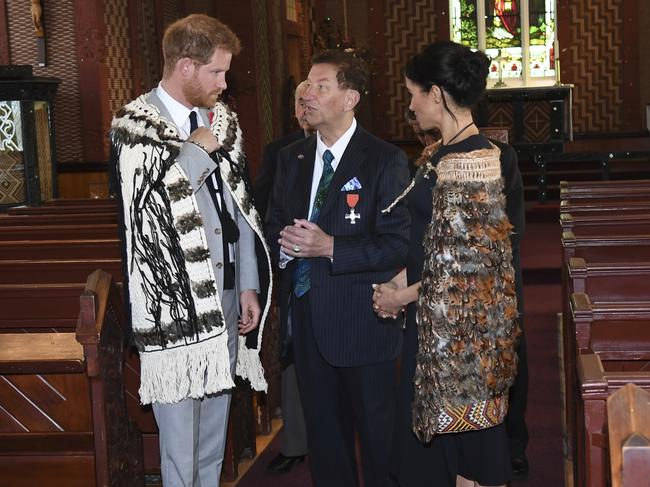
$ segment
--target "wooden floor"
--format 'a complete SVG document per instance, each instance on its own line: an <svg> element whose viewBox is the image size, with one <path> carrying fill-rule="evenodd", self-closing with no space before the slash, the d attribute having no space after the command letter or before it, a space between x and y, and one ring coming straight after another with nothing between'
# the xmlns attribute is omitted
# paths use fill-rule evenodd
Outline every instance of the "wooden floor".
<svg viewBox="0 0 650 487"><path fill-rule="evenodd" d="M256 442L257 454L254 458L242 461L239 465L239 475L237 480L233 482L222 482L220 487L235 487L249 469L261 455L266 448L278 433L282 425L281 419L272 419L272 432L268 435L257 435Z"/></svg>

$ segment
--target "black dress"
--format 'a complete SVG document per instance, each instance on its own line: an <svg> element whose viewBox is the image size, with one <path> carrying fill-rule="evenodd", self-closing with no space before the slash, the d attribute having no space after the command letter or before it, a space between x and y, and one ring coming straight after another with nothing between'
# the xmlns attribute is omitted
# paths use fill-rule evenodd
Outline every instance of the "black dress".
<svg viewBox="0 0 650 487"><path fill-rule="evenodd" d="M457 474L486 486L505 484L511 477L511 471L506 431L504 423L490 429L461 433L450 433L437 436L428 444L422 444L412 431L412 421L413 382L418 346L418 333L415 319L417 306L412 302L407 309L407 319L401 363L400 386L395 441L395 473L399 487L455 487ZM411 218L410 246L407 262L407 284L411 285L420 281L424 262L423 237L432 215L432 190L436 182L436 175L432 171L428 179L424 179L413 188L407 196ZM474 135L455 144L440 147L432 159L434 165L446 154L472 151L491 147L487 139L480 135Z"/></svg>

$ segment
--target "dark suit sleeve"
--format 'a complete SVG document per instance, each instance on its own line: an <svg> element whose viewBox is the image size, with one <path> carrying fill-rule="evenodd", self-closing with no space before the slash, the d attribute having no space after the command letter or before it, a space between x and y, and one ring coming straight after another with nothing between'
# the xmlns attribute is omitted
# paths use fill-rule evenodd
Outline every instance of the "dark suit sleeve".
<svg viewBox="0 0 650 487"><path fill-rule="evenodd" d="M269 202L269 200L273 186L277 163L278 151L275 144L267 144L264 149L263 154L262 164L255 180L255 186L256 208L262 219L264 221Z"/></svg>
<svg viewBox="0 0 650 487"><path fill-rule="evenodd" d="M378 185L375 208L375 222L371 232L363 235L345 236L335 236L332 269L332 274L338 274L362 272L392 270L404 267L408 250L408 244L410 219L405 199L397 204L390 213L382 213L381 210L388 207L394 200L407 186L409 179L407 160L403 151L398 151L387 161L378 167L381 172L378 176Z"/></svg>
<svg viewBox="0 0 650 487"><path fill-rule="evenodd" d="M525 215L524 192L522 177L518 164L517 156L515 151L511 146L504 144L497 144L501 150L501 169L504 180L504 189L506 200L506 213L513 228L511 236L512 256L512 262L515 272L515 284L518 301L518 310L520 314L520 324L524 322L521 316L523 313L523 277L521 265L520 246L525 229Z"/></svg>
<svg viewBox="0 0 650 487"><path fill-rule="evenodd" d="M501 157L501 163L502 175L504 178L504 188L506 199L506 213L513 227L512 245L518 249L525 230L525 215L524 192L522 176L518 166L518 162L516 153L512 147L503 143L500 147L502 152Z"/></svg>
<svg viewBox="0 0 650 487"><path fill-rule="evenodd" d="M280 246L278 242L280 231L287 225L283 220L282 214L283 194L286 189L287 159L284 155L284 151L281 151L277 158L277 167L275 171L275 177L269 189L270 195L268 202L268 206L265 217L265 228L268 242L270 249L271 259L274 265L277 267L279 259Z"/></svg>

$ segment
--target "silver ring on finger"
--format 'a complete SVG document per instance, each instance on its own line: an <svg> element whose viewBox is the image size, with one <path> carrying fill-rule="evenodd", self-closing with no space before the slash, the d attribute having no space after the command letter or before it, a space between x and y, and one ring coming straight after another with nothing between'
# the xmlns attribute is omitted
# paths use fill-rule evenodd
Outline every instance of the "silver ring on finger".
<svg viewBox="0 0 650 487"><path fill-rule="evenodd" d="M301 249L299 245L294 245L292 250L296 253L300 253Z"/></svg>

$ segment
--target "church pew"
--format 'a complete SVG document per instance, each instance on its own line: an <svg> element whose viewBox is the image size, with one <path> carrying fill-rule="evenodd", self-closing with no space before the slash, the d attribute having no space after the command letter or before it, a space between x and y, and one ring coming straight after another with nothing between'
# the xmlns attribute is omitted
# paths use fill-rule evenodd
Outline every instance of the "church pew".
<svg viewBox="0 0 650 487"><path fill-rule="evenodd" d="M594 198L595 197L601 198L627 196L632 195L646 195L650 194L650 179L643 179L639 180L607 180L571 182L565 181L560 181L560 199Z"/></svg>
<svg viewBox="0 0 650 487"><path fill-rule="evenodd" d="M52 258L60 260L77 260L81 258L100 259L105 256L113 257L111 272L122 273L118 260L121 256L119 240L115 238L98 241L96 231L84 240L79 240L79 235L86 236L85 226L67 225L70 234L55 233L51 228L55 225L47 225L50 237L60 238L41 242L28 240L16 241L0 241L0 258L27 259L37 259ZM43 269L43 274L38 277L37 282L49 281L60 284L49 289L47 301L51 302L56 310L35 308L28 303L36 303L38 299L35 290L26 288L19 289L0 286L0 294L5 291L6 301L0 300L0 306L9 305L13 298L24 305L23 309L30 309L30 315L23 318L12 313L0 319L0 331L23 330L43 331L52 328L58 330L70 330L74 323L73 318L66 316L70 297L60 285L65 280L75 285L75 276L82 272L83 264L79 263L64 279L55 280L57 269ZM240 384L241 393L233 401L233 413L229 419L230 429L223 472L224 479L232 480L236 479L239 460L244 456L255 455L255 415L252 408L252 396L248 385ZM156 425L150 408L141 408L138 398L139 380L139 364L135 362L126 367L135 380L130 380L127 390L129 414L143 431L145 447L145 466L147 471L154 473L159 470L158 438ZM27 263L21 280L7 275L4 271L8 268L20 273L16 262L2 264L0 260L0 282L33 284L34 280L26 269L35 269L41 264L33 262ZM60 211L52 215L39 212L28 214L10 215L6 218L30 219L28 223L34 223L36 218L63 219L87 219L98 214L86 213L67 213ZM113 213L107 212L99 215L115 218ZM63 273L66 263L61 262L59 266ZM36 311L36 316L31 315L32 308ZM20 228L22 237L27 232Z"/></svg>
<svg viewBox="0 0 650 487"><path fill-rule="evenodd" d="M70 331L74 329L79 306L78 298L85 286L81 283L53 284L0 284L0 330L6 331L7 329L54 328L58 331Z"/></svg>
<svg viewBox="0 0 650 487"><path fill-rule="evenodd" d="M100 224L117 224L117 214L110 212L103 212L101 213L75 213L55 215L0 215L0 226L25 226L32 225L36 226L43 225L77 225Z"/></svg>
<svg viewBox="0 0 650 487"><path fill-rule="evenodd" d="M84 204L74 205L55 205L33 206L22 206L7 208L7 215L57 215L75 213L117 213L117 207L115 203L111 204L101 205Z"/></svg>
<svg viewBox="0 0 650 487"><path fill-rule="evenodd" d="M607 398L607 428L611 477L611 487L635 487L647 484L650 477L650 421L646 420L650 417L650 393L633 384L627 384Z"/></svg>
<svg viewBox="0 0 650 487"><path fill-rule="evenodd" d="M575 486L604 487L609 486L609 461L607 427L607 398L627 384L632 383L646 390L650 390L650 371L606 371L599 356L589 353L580 355L577 369L580 388L577 404L579 417L577 432L576 476Z"/></svg>
<svg viewBox="0 0 650 487"><path fill-rule="evenodd" d="M640 196L636 195L631 197L599 198L584 199L586 198L567 199L560 201L560 213L580 213L603 214L610 214L614 215L620 212L637 212L650 210L650 196L646 195Z"/></svg>
<svg viewBox="0 0 650 487"><path fill-rule="evenodd" d="M641 262L650 262L650 234L616 235L615 226L609 232L596 235L577 235L573 232L562 232L563 261L561 265L562 281L562 315L566 318L569 312L568 303L573 290L571 277L569 275L569 264L573 258L582 258L584 262L603 265L610 263L617 265L624 265L628 263L637 264Z"/></svg>
<svg viewBox="0 0 650 487"><path fill-rule="evenodd" d="M0 332L17 332L22 330L40 332L55 330L60 333L69 333L75 330L78 308L78 296L82 289L82 285L73 283L67 286L52 284L48 286L28 285L20 286L0 285L0 307L8 312L0 314ZM144 449L144 468L147 473L159 473L160 464L157 426L150 406L140 406L138 391L140 386L140 373L139 358L136 350L130 349L125 352L126 360L124 367L124 382L127 393L125 400L129 418L136 423L141 432ZM39 300L45 303L38 304Z"/></svg>
<svg viewBox="0 0 650 487"><path fill-rule="evenodd" d="M0 332L24 330L42 331L50 327L59 332L73 331L75 324L75 311L78 311L78 295L84 287L80 284L50 284L48 285L0 285L0 309L7 310L0 315ZM229 433L226 448L223 475L224 480L233 480L237 478L238 464L241 458L255 456L255 416L252 403L252 392L249 385L239 381L237 391L234 395L229 422ZM127 392L127 405L129 416L138 426L143 435L145 472L158 473L160 464L157 427L150 407L141 407L138 394L140 371L137 353L129 351L127 364L125 368L125 384ZM23 310L30 310L27 314Z"/></svg>
<svg viewBox="0 0 650 487"><path fill-rule="evenodd" d="M598 274L607 273L612 274L617 273L612 266L624 266L629 263L637 267L637 271L643 272L638 266L645 262L650 262L650 234L630 235L614 235L610 234L592 235L577 235L573 232L562 232L563 261L561 266L562 278L562 314L564 319L563 334L565 346L571 342L571 338L568 334L566 319L569 315L569 298L574 291L569 266L572 261L575 266L580 262L604 266ZM573 267L574 276L585 272L584 268L580 271ZM570 260L581 257L582 261ZM607 272L607 263L612 264ZM611 233L615 233L615 227L612 227ZM645 286L640 286L639 289L645 289ZM564 352L566 353L572 349L570 348Z"/></svg>
<svg viewBox="0 0 650 487"><path fill-rule="evenodd" d="M110 224L96 225L93 224L89 225L66 225L18 226L0 226L0 241L35 240L59 240L100 239L117 238L118 234L118 228L116 224Z"/></svg>
<svg viewBox="0 0 650 487"><path fill-rule="evenodd" d="M112 259L95 259L53 260L0 260L0 284L37 284L60 283L74 283L83 282L87 275L95 269L100 268L111 275L115 282L123 282L121 259Z"/></svg>
<svg viewBox="0 0 650 487"><path fill-rule="evenodd" d="M604 215L600 214L562 213L560 216L560 223L563 231L572 231L576 228L588 227L598 233L607 232L613 230L611 227L636 225L639 232L648 231L650 228L650 214L646 210L637 212L617 213L614 217L608 214Z"/></svg>
<svg viewBox="0 0 650 487"><path fill-rule="evenodd" d="M623 237L576 237L570 232L564 232L563 237L564 258L562 264L562 339L565 387L565 425L567 440L567 450L569 458L573 455L572 440L575 429L575 405L574 398L576 387L575 371L576 363L576 332L571 310L571 295L577 291L584 292L588 289L592 292L592 296L599 299L610 294L625 299L636 298L640 300L648 299L648 287L644 284L648 279L648 269L643 262L650 262L650 238L645 241L641 238L641 245L636 237L630 240ZM631 294L625 295L627 289ZM620 295L616 290L623 291ZM586 279L590 273L591 279Z"/></svg>
<svg viewBox="0 0 650 487"><path fill-rule="evenodd" d="M616 224L579 224L573 227L571 231L575 237L581 237L594 236L598 237L617 236L621 237L628 236L644 235L650 233L650 226L640 225L634 222L629 222L625 220L618 220ZM611 219L616 219L617 217L612 214Z"/></svg>
<svg viewBox="0 0 650 487"><path fill-rule="evenodd" d="M0 241L0 258L9 260L46 259L62 260L69 259L110 259L121 258L120 242L118 237L104 239L51 239L36 241L22 240L6 241Z"/></svg>
<svg viewBox="0 0 650 487"><path fill-rule="evenodd" d="M632 361L637 360L650 360L650 300L632 300L626 301L616 300L610 301L606 300L594 301L591 296L583 293L574 293L571 298L571 316L569 320L569 327L574 328L575 343L574 353L578 355L594 348L599 348L601 353L607 354L610 360ZM616 350L607 350L606 344L616 342L619 336L628 348L620 347Z"/></svg>
<svg viewBox="0 0 650 487"><path fill-rule="evenodd" d="M614 234L587 235L585 236L577 235L573 232L562 232L562 246L564 250L564 259L565 263L570 257L581 257L601 262L615 262L624 261L631 258L636 259L650 256L650 232L646 230L646 233L619 236Z"/></svg>
<svg viewBox="0 0 650 487"><path fill-rule="evenodd" d="M574 369L573 354L590 347L590 338L589 327L580 329L577 325L576 314L580 314L582 320L587 316L593 318L594 314L603 313L608 316L613 313L619 318L623 319L627 316L636 317L644 312L645 307L650 307L650 287L645 284L650 280L650 262L596 263L588 263L584 258L570 258L568 265L568 288L566 292L570 293L569 305L564 322L564 334L567 369L572 375Z"/></svg>
<svg viewBox="0 0 650 487"><path fill-rule="evenodd" d="M650 255L644 260L631 258L622 262L594 262L581 257L570 257L568 263L569 286L568 293L588 293L591 299L599 300L606 298L611 301L616 300L645 299L650 301L650 286L643 285L644 282L650 282Z"/></svg>
<svg viewBox="0 0 650 487"><path fill-rule="evenodd" d="M595 318L603 316L607 319L633 320L643 316L650 307L650 288L646 285L650 278L650 262L632 262L596 264L588 264L583 258L571 258L568 264L568 283L565 292L570 295L562 298L567 300L567 308L563 310L563 334L566 390L570 392L575 368L575 355L591 346L591 327L589 323ZM607 342L608 338L599 333L600 340ZM572 399L567 395L567 401Z"/></svg>
<svg viewBox="0 0 650 487"><path fill-rule="evenodd" d="M575 427L580 417L576 419L575 398L578 393L577 386L579 386L575 366L581 355L590 351L598 354L608 370L641 370L650 366L650 301L604 301L592 303L587 294L573 293L570 303L570 316L564 320L567 329L565 334L564 359L566 429L569 452L576 451L573 444Z"/></svg>
<svg viewBox="0 0 650 487"><path fill-rule="evenodd" d="M104 207L117 208L117 203L115 199L93 198L54 198L44 202L43 206L81 206Z"/></svg>
<svg viewBox="0 0 650 487"><path fill-rule="evenodd" d="M127 417L122 372L124 337L122 329L123 319L121 304L109 275L98 270L89 276L77 298L77 332L59 333L42 333L0 334L0 406L0 469L4 485L15 487L62 485L74 487L144 485L141 438L138 430Z"/></svg>

